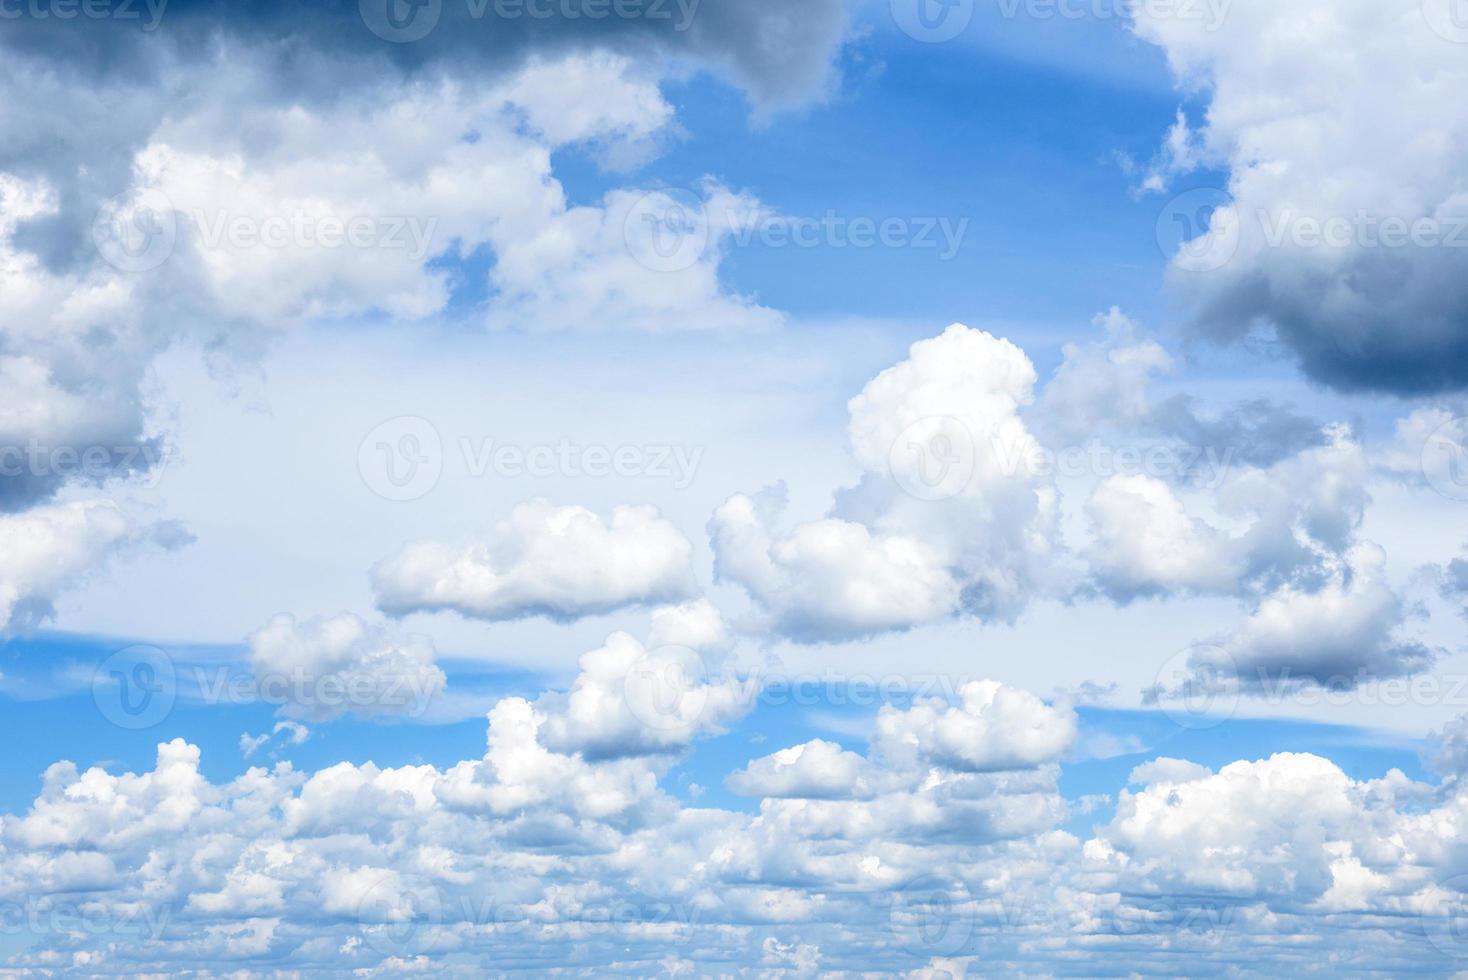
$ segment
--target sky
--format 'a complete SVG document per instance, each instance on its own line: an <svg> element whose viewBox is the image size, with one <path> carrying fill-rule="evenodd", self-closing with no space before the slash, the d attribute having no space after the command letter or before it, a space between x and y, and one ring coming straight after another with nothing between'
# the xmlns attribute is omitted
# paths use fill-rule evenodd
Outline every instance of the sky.
<svg viewBox="0 0 1468 980"><path fill-rule="evenodd" d="M0 969L17 975L967 977L975 976L1468 976L1468 115L1468 22L1453 0L384 0L232 4L208 0L0 1L0 596Z"/></svg>

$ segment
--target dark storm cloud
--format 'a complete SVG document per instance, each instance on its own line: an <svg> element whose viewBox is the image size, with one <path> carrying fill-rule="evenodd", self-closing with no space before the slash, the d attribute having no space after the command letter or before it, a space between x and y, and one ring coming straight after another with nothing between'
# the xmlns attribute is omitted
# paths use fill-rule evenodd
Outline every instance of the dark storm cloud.
<svg viewBox="0 0 1468 980"><path fill-rule="evenodd" d="M1468 388L1468 249L1440 245L1394 249L1358 249L1347 264L1327 270L1303 262L1287 248L1268 248L1252 259L1252 268L1216 284L1186 283L1197 289L1193 323L1204 334L1220 340L1237 340L1256 328L1272 329L1310 377L1339 390L1375 392L1411 396Z"/></svg>

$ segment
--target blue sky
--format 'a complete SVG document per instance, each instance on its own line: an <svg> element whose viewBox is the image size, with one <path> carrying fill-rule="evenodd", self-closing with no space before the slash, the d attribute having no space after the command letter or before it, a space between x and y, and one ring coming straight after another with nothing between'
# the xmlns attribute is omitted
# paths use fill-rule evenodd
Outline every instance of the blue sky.
<svg viewBox="0 0 1468 980"><path fill-rule="evenodd" d="M1122 5L1103 0L702 0L679 28L650 1L598 20L571 2L525 17L456 0L230 8L174 0L146 27L122 5L101 3L82 16L41 0L5 10L0 82L20 109L0 119L0 731L0 957L19 975L526 973L651 976L1454 975L1466 969L1468 614L1467 120L1450 97L1468 80L1468 35L1439 0L1193 0ZM965 27L943 40L910 27L920 15Z"/></svg>

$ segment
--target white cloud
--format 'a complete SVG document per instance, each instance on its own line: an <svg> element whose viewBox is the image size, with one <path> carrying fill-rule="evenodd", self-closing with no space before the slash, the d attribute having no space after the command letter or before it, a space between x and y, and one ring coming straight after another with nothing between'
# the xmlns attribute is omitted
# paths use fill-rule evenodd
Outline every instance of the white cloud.
<svg viewBox="0 0 1468 980"><path fill-rule="evenodd" d="M1248 686L1268 685L1271 681L1288 686L1305 680L1334 687L1352 687L1366 680L1406 675L1430 667L1436 652L1402 633L1409 613L1405 604L1385 580L1385 554L1378 546L1366 543L1354 546L1339 563L1332 564L1330 580L1313 592L1286 586L1265 598L1239 630L1218 641L1231 663L1218 665L1237 670L1240 682Z"/></svg>
<svg viewBox="0 0 1468 980"><path fill-rule="evenodd" d="M1076 719L1069 706L1049 706L1030 693L990 681L972 681L959 688L959 704L951 707L938 700L921 702L904 711L885 706L878 717L873 745L888 763L902 767L925 761L966 772L993 772L1031 768L1056 759L1076 740Z"/></svg>
<svg viewBox="0 0 1468 980"><path fill-rule="evenodd" d="M771 798L828 799L867 799L874 791L873 780L877 775L863 756L842 749L839 745L817 739L751 761L745 768L731 775L726 782L733 791L744 795Z"/></svg>
<svg viewBox="0 0 1468 980"><path fill-rule="evenodd" d="M1116 876L1115 886L1159 894L1180 893L1263 900L1278 908L1321 902L1339 906L1363 861L1377 870L1380 887L1357 893L1354 908L1405 906L1405 894L1432 881L1411 857L1430 821L1411 815L1410 807L1422 791L1397 771L1378 781L1355 783L1330 761L1311 755L1283 753L1258 762L1237 762L1203 776L1193 766L1149 773L1146 788L1136 793L1122 791L1113 820L1087 846L1087 858ZM1459 804L1455 802L1437 816L1441 820Z"/></svg>
<svg viewBox="0 0 1468 980"><path fill-rule="evenodd" d="M690 564L692 547L682 533L650 507L615 507L609 521L582 507L553 505L540 499L518 506L481 540L455 545L429 541L413 544L371 569L378 607L394 616L423 611L451 610L472 618L507 620L539 615L563 621L612 611L629 605L662 603L690 598L697 590Z"/></svg>
<svg viewBox="0 0 1468 980"><path fill-rule="evenodd" d="M1174 263L1180 286L1197 301L1199 328L1216 336L1236 338L1260 318L1270 322L1312 376L1340 387L1410 392L1462 386L1467 379L1461 324L1465 308L1464 249L1448 239L1463 238L1468 201L1463 192L1468 145L1468 116L1440 109L1468 82L1468 67L1447 4L1412 0L1317 0L1282 5L1264 0L1235 0L1220 19L1178 16L1157 6L1133 7L1136 33L1162 48L1181 86L1208 99L1204 116L1176 165L1226 168L1234 213L1215 213L1211 238L1194 241Z"/></svg>
<svg viewBox="0 0 1468 980"><path fill-rule="evenodd" d="M833 518L800 525L783 538L774 538L755 499L740 493L720 506L709 523L720 577L740 583L773 613L777 630L800 639L859 636L890 629L903 629L950 615L957 609L960 589L938 551L917 540L901 535L875 535L863 524Z"/></svg>
<svg viewBox="0 0 1468 980"><path fill-rule="evenodd" d="M629 634L613 633L602 647L580 657L578 676L567 695L545 695L535 706L547 715L543 734L547 745L561 752L580 752L589 757L610 758L682 750L701 734L719 730L722 726L746 713L753 705L758 685L711 671L707 661L694 649L680 646L645 647Z"/></svg>
<svg viewBox="0 0 1468 980"><path fill-rule="evenodd" d="M1184 592L1230 592L1237 589L1245 568L1226 536L1200 521L1190 517L1167 483L1145 475L1113 476L1097 487L1086 506L1094 539L1086 552L1105 591L1117 597Z"/></svg>
<svg viewBox="0 0 1468 980"><path fill-rule="evenodd" d="M1011 620L1047 585L1056 546L1054 488L1033 472L1040 448L1018 413L1032 398L1035 370L1019 347L987 333L956 324L939 336L913 344L908 359L876 376L849 404L851 452L864 473L862 485L839 496L836 511L824 520L803 523L781 536L770 528L779 506L773 495L732 497L709 522L720 576L741 585L770 613L776 629L802 641L850 638L925 624L963 612L987 619Z"/></svg>
<svg viewBox="0 0 1468 980"><path fill-rule="evenodd" d="M50 769L28 814L0 817L0 898L82 902L93 917L166 925L125 949L100 936L42 934L11 966L37 967L58 950L86 952L91 964L166 972L181 963L227 955L236 964L395 972L419 962L452 970L464 955L531 956L550 942L566 949L566 965L604 975L646 975L660 960L697 973L721 962L769 959L799 969L834 966L859 949L864 969L894 974L925 962L930 976L965 971L971 942L983 944L987 972L1037 972L1057 955L1151 973L1188 954L1197 973L1224 971L1246 951L1263 962L1288 962L1297 943L1332 935L1336 968L1352 970L1388 959L1422 968L1435 961L1430 947L1401 941L1406 916L1441 925L1458 900L1439 883L1451 873L1467 805L1454 789L1414 784L1395 771L1382 780L1355 782L1324 758L1288 754L1213 770L1179 759L1159 759L1135 770L1112 818L1086 843L1054 828L1067 812L1055 788L1054 741L1047 737L1018 752L1037 766L1001 773L956 772L943 763L993 757L999 732L1023 732L1025 717L1054 732L1064 729L1032 695L1007 691L1013 708L996 713L997 697L965 718L923 715L933 743L957 740L905 770L815 741L754 762L730 781L767 796L756 814L681 806L657 787L670 762L664 755L592 759L545 744L554 707L506 697L490 713L486 753L444 768L343 763L306 774L283 762L217 785L201 776L199 750L179 740L161 744L153 772L122 775L60 763ZM1282 933L1297 938L1279 950L1268 940Z"/></svg>

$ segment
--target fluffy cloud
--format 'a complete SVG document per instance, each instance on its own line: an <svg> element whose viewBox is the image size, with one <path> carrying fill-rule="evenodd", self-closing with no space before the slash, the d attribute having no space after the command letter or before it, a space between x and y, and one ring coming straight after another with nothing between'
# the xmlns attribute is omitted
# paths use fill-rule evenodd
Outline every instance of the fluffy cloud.
<svg viewBox="0 0 1468 980"><path fill-rule="evenodd" d="M923 760L963 772L992 772L1031 768L1056 759L1076 740L1076 718L1068 707L1050 707L1030 693L991 681L973 681L959 688L959 705L949 707L939 700L920 703L903 712L886 706L878 716L873 745L884 758L897 765L910 765Z"/></svg>
<svg viewBox="0 0 1468 980"><path fill-rule="evenodd" d="M772 611L779 631L800 639L857 636L933 621L956 611L961 589L937 550L903 535L876 535L864 524L832 518L800 525L778 540L770 531L764 515L778 513L778 507L761 506L784 496L779 489L758 499L740 493L718 507L708 527L717 556L716 572L720 577L740 584Z"/></svg>
<svg viewBox="0 0 1468 980"><path fill-rule="evenodd" d="M714 672L706 659L693 648L678 646L646 648L627 633L614 633L600 649L582 655L575 683L566 695L546 695L536 705L548 715L544 733L546 744L560 751L581 753L590 758L629 756L682 750L701 734L715 730L750 710L757 694L757 683Z"/></svg>
<svg viewBox="0 0 1468 980"><path fill-rule="evenodd" d="M1241 683L1250 686L1307 681L1334 686L1354 686L1367 680L1406 675L1429 667L1437 654L1431 648L1402 634L1409 613L1403 601L1385 581L1385 554L1378 546L1363 544L1353 547L1331 571L1331 577L1319 590L1305 591L1287 585L1266 598L1237 632L1218 640L1230 670L1236 670Z"/></svg>
<svg viewBox="0 0 1468 980"><path fill-rule="evenodd" d="M1227 170L1232 208L1215 212L1204 235L1187 244L1174 261L1180 286L1196 303L1197 327L1212 336L1236 338L1261 321L1269 324L1312 376L1335 386L1412 393L1468 384L1468 337L1462 328L1468 309L1465 275L1468 199L1463 192L1468 145L1468 116L1435 111L1447 94L1468 84L1460 33L1445 3L1313 0L1284 6L1263 0L1237 0L1220 19L1175 16L1157 7L1134 8L1135 32L1162 48L1182 86L1207 94L1206 116L1198 131L1175 135L1189 150L1172 158L1183 167L1216 166ZM1179 215L1216 202L1180 200Z"/></svg>
<svg viewBox="0 0 1468 980"><path fill-rule="evenodd" d="M101 271L83 276L57 276L16 241L25 222L56 214L62 205L43 182L24 182L0 171L0 379L0 511L15 511L46 500L68 483L94 484L145 472L162 462L162 440L147 434L148 412L139 388L149 360L166 344L170 328L149 323L139 309L154 303L167 307L169 283L138 283Z"/></svg>
<svg viewBox="0 0 1468 980"><path fill-rule="evenodd" d="M662 755L594 759L545 744L556 708L507 697L491 710L485 755L442 768L343 763L309 774L283 762L217 785L202 776L199 749L180 740L160 744L155 769L138 774L52 765L28 813L0 818L0 898L32 902L40 915L85 907L91 920L129 926L84 936L47 931L9 963L20 970L61 962L159 972L225 957L239 967L400 973L430 964L442 972L473 972L488 954L502 962L535 956L548 942L564 948L573 968L609 975L700 972L731 960L899 973L926 962L929 975L958 970L982 948L988 972L1037 973L1057 956L1152 973L1186 955L1193 973L1226 973L1244 951L1280 967L1332 935L1332 969L1353 971L1388 962L1430 972L1443 956L1402 922L1443 930L1462 905L1449 883L1468 806L1455 789L1413 783L1397 772L1362 783L1318 756L1286 754L1212 769L1172 758L1137 767L1112 816L1087 842L1054 828L1065 812L1054 786L1053 745L1021 753L1038 765L1002 773L956 772L942 758L965 762L973 750L948 751L894 767L816 740L750 763L731 783L764 797L756 814L680 806L658 787L670 761ZM993 733L964 720L941 737L988 755ZM1007 691L1016 707L1004 724L1042 717L1033 696Z"/></svg>
<svg viewBox="0 0 1468 980"><path fill-rule="evenodd" d="M1182 893L1263 900L1276 907L1315 904L1335 908L1410 908L1405 896L1432 882L1425 869L1412 861L1416 848L1426 843L1417 836L1427 827L1407 810L1427 792L1395 770L1382 780L1356 783L1329 761L1312 755L1284 753L1259 762L1236 762L1216 772L1168 771L1159 767L1137 774L1150 783L1138 793L1122 791L1114 818L1087 847L1087 857L1116 874L1116 886L1160 893ZM1461 805L1455 800L1438 819Z"/></svg>
<svg viewBox="0 0 1468 980"><path fill-rule="evenodd" d="M126 190L133 155L181 105L230 104L233 110L297 108L305 115L331 110L369 92L368 102L389 102L404 89L453 77L474 91L491 88L534 66L566 60L567 77L556 80L566 95L583 95L574 111L557 112L555 95L525 95L529 120L547 139L577 138L593 114L622 112L629 103L599 88L602 78L578 75L576 59L610 56L671 75L704 68L744 88L762 113L820 98L833 78L833 61L846 32L845 10L837 0L808 0L796 3L634 3L631 17L558 4L498 13L505 5L446 3L412 8L409 20L432 30L410 43L388 43L370 25L393 36L384 2L315 10L272 2L247 11L212 3L160 5L160 22L148 26L143 4L130 10L137 17L74 18L26 16L12 19L3 41L3 81L29 109L0 121L0 171L55 180L68 207L33 229L36 248L61 269L81 260L90 250L89 227L101 201ZM108 105L100 106L85 93L108 90Z"/></svg>
<svg viewBox="0 0 1468 980"><path fill-rule="evenodd" d="M874 793L872 768L863 756L843 749L834 743L816 739L752 761L743 769L731 775L726 781L731 790L744 795L771 798L828 799L860 799L869 797Z"/></svg>
<svg viewBox="0 0 1468 980"><path fill-rule="evenodd" d="M1097 488L1086 505L1094 537L1088 556L1104 589L1115 598L1181 592L1228 592L1237 589L1244 568L1226 536L1189 515L1166 482L1143 475L1110 477Z"/></svg>
<svg viewBox="0 0 1468 980"><path fill-rule="evenodd" d="M609 522L583 507L556 507L543 500L519 505L482 540L459 545L431 542L416 543L373 567L372 580L379 608L395 617L421 611L451 610L472 618L508 620L540 615L563 621L611 611L631 605L674 601L690 597L696 588L690 564L692 549L686 538L653 508L625 506L614 509Z"/></svg>
<svg viewBox="0 0 1468 980"><path fill-rule="evenodd" d="M421 715L446 684L445 674L435 663L435 651L428 637L401 633L384 626L371 626L353 614L343 613L333 617L300 621L283 613L249 636L250 665L261 694L273 702L280 701L282 713L316 719L329 719L349 712L361 716L388 715Z"/></svg>
<svg viewBox="0 0 1468 980"><path fill-rule="evenodd" d="M166 410L143 395L153 359L180 342L199 345L218 358L250 357L283 328L349 316L430 317L446 309L455 281L436 259L490 250L495 256L482 315L498 325L659 328L768 325L779 316L721 288L716 273L725 227L687 268L659 269L638 262L634 209L661 213L636 189L611 190L606 205L571 207L551 171L551 153L572 143L593 146L606 157L632 161L672 130L672 109L659 92L659 68L595 47L490 73L488 85L472 85L431 72L408 81L388 71L334 97L280 99L278 61L264 48L208 47L236 58L223 74L192 62L193 50L163 71L159 93L194 92L188 100L146 95L124 84L115 119L97 119L92 132L52 132L67 101L42 63L57 52L27 46L48 33L27 17L5 44L31 54L7 65L8 80L53 108L46 121L28 113L0 124L13 137L0 157L0 398L0 512L25 511L74 483L101 484L160 470L166 443L155 422ZM708 183L705 213L724 219L758 203ZM547 93L544 78L559 71L597 98L577 101L574 113ZM648 584L653 598L682 598L688 591L669 577ZM48 152L52 146L73 147L60 160ZM203 96L228 85L229 99ZM94 161L80 146L112 155ZM77 571L64 554L55 565Z"/></svg>
<svg viewBox="0 0 1468 980"><path fill-rule="evenodd" d="M851 452L864 473L861 485L840 495L835 513L781 534L771 528L782 503L780 492L730 498L714 515L709 525L719 576L744 586L781 632L801 641L841 639L906 628L962 613L998 620L1012 620L1036 593L1045 591L1055 544L1055 491L1030 465L1041 450L1018 413L1031 399L1036 374L1023 352L1009 342L956 323L938 337L913 344L908 359L876 376L849 404Z"/></svg>
<svg viewBox="0 0 1468 980"><path fill-rule="evenodd" d="M1189 491L1187 503L1172 482L1148 473L1126 473L1107 477L1097 484L1085 506L1093 538L1085 553L1099 588L1116 601L1127 602L1138 597L1184 593L1250 596L1286 583L1318 584L1355 543L1368 501L1369 463L1365 449L1347 426L1335 425L1318 429L1318 440L1308 440L1286 455L1265 452L1269 465L1258 465L1230 452L1216 457L1211 477L1200 486L1191 485L1196 471L1167 455L1164 474ZM1211 515L1207 520L1190 512L1189 504Z"/></svg>

